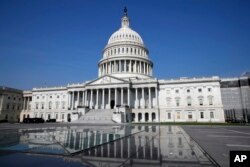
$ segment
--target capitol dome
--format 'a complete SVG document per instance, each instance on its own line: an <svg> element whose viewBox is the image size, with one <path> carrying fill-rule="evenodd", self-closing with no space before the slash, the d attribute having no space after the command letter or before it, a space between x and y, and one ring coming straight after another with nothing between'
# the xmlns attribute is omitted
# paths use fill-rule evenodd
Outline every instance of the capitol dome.
<svg viewBox="0 0 250 167"><path fill-rule="evenodd" d="M106 46L103 51L103 56L98 65L99 69L99 77L106 75L111 75L120 78L147 78L152 77L152 72L153 64L149 58L148 59L149 52L145 46L143 41L140 35L136 32L130 28L130 23L126 7L125 7L123 16L121 20L121 27L115 32L111 35Z"/></svg>

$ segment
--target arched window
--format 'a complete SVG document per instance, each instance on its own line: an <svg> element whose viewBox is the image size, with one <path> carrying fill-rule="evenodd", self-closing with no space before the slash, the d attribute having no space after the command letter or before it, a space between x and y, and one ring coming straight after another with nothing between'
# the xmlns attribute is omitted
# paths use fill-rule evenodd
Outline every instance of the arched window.
<svg viewBox="0 0 250 167"><path fill-rule="evenodd" d="M154 112L150 115L152 115L152 121L153 123L156 119L156 114Z"/></svg>
<svg viewBox="0 0 250 167"><path fill-rule="evenodd" d="M138 121L140 122L142 119L142 114L140 113L138 113Z"/></svg>
<svg viewBox="0 0 250 167"><path fill-rule="evenodd" d="M145 122L148 122L149 118L149 114L147 113L145 113Z"/></svg>

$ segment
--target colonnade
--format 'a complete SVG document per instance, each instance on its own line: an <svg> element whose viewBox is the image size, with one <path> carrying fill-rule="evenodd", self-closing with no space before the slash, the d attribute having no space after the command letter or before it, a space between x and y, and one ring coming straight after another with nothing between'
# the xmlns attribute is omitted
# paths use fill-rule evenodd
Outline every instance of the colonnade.
<svg viewBox="0 0 250 167"><path fill-rule="evenodd" d="M147 87L137 88L122 87L118 88L104 88L88 89L76 91L69 91L68 100L68 108L72 110L73 110L79 106L87 106L92 109L111 109L116 108L117 105L126 105L130 107L131 108L157 108L158 104L158 92L156 87Z"/></svg>
<svg viewBox="0 0 250 167"><path fill-rule="evenodd" d="M117 73L126 72L142 74L147 75L152 75L152 67L150 63L144 61L132 60L110 60L112 61L103 62L103 63L99 65L99 73L101 76L104 75L113 73Z"/></svg>
<svg viewBox="0 0 250 167"><path fill-rule="evenodd" d="M23 97L24 99L23 110L30 110L31 108L30 103L32 99L32 97Z"/></svg>

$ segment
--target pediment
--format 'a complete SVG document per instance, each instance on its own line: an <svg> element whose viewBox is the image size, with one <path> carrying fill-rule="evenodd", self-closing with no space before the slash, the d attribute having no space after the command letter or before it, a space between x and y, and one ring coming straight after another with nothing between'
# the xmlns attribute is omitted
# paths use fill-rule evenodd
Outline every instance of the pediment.
<svg viewBox="0 0 250 167"><path fill-rule="evenodd" d="M96 85L111 84L124 84L129 83L128 81L118 78L111 76L104 76L99 78L98 78L95 80L87 84L88 86L92 85Z"/></svg>

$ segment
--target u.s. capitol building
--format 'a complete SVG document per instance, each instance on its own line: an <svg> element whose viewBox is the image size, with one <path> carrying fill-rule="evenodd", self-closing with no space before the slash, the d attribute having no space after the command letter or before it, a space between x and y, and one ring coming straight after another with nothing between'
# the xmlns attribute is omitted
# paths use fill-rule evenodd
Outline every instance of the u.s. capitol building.
<svg viewBox="0 0 250 167"><path fill-rule="evenodd" d="M150 59L149 55L149 51L145 46L141 36L136 32L130 28L130 20L125 9L124 14L121 20L121 27L111 35L103 51L102 57L98 64L98 79L77 84L69 84L63 87L35 88L29 91L23 91L23 110L19 112L20 116L12 116L14 120L18 117L21 121L27 117L41 117L46 120L51 119L55 119L59 122L161 122L225 122L220 83L221 79L217 76L202 78L185 78L166 80L160 80L153 77L153 63Z"/></svg>

